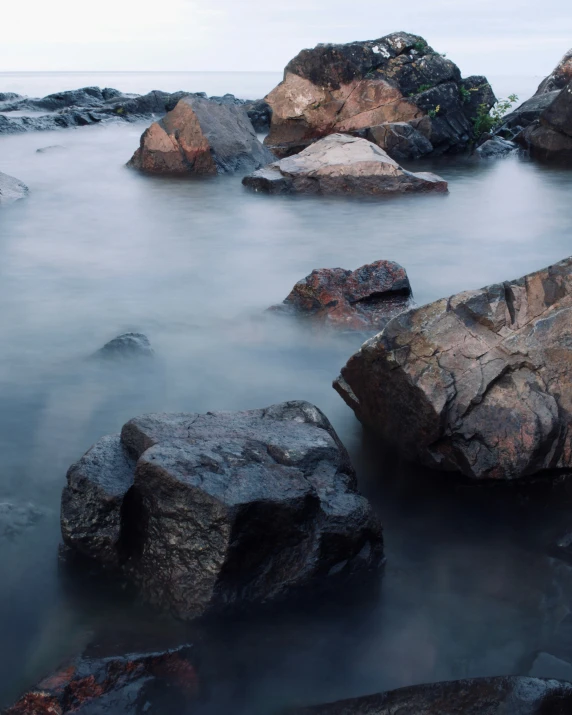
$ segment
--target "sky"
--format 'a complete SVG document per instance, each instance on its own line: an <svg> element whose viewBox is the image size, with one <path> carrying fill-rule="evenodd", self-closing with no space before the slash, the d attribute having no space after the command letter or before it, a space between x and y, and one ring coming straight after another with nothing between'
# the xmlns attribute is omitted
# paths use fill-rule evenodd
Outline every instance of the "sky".
<svg viewBox="0 0 572 715"><path fill-rule="evenodd" d="M378 38L393 31L404 30L422 35L437 50L444 53L459 65L464 74L547 75L572 44L572 13L566 0L510 0L406 0L361 0L354 4L345 0L169 0L164 5L156 0L27 0L23 2L6 2L2 10L3 37L0 46L0 72L13 71L281 71L287 62L303 48L322 42L343 42Z"/></svg>

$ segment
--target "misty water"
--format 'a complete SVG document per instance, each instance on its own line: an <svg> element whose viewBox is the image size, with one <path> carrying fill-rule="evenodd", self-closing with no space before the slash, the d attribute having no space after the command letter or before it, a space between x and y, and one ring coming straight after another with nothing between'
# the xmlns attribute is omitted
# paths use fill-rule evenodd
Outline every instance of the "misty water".
<svg viewBox="0 0 572 715"><path fill-rule="evenodd" d="M0 138L0 169L30 185L30 197L0 212L0 502L35 505L38 522L16 535L0 535L0 706L87 645L128 650L193 641L206 696L195 712L206 715L269 715L285 705L336 699L410 684L458 677L527 672L569 609L572 578L567 566L546 556L543 538L556 518L541 496L524 510L515 498L478 498L437 484L436 476L401 464L389 448L368 437L330 384L367 335L332 333L264 310L284 299L295 282L315 268L339 266L352 269L378 259L395 259L407 269L417 304L533 271L572 254L572 171L544 167L517 156L491 162L469 157L446 158L415 165L438 172L451 183L448 196L403 196L374 201L338 198L263 196L246 192L238 175L197 181L144 177L124 167L146 125L116 124L47 133L32 133ZM356 589L258 615L187 627L154 613L97 576L71 576L58 568L59 500L68 466L102 435L117 432L127 419L144 412L259 408L288 398L313 401L328 415L353 457L363 489L377 505L385 526L387 566L370 582ZM109 339L128 330L146 333L157 355L153 362L103 365L88 358ZM261 96L277 78L260 75L243 80L228 74L227 84L182 86L191 90ZM49 78L40 92L41 76L9 80L0 89L38 94L108 81L79 81L73 75ZM515 79L497 92L534 91L535 79ZM125 78L121 90L145 91L150 78ZM179 76L156 84L161 89L181 89ZM61 147L41 154L35 150L52 145Z"/></svg>

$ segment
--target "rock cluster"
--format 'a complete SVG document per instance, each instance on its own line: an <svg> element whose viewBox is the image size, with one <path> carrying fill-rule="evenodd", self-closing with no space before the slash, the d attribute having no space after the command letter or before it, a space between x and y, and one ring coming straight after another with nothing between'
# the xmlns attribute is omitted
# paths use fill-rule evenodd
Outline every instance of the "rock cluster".
<svg viewBox="0 0 572 715"><path fill-rule="evenodd" d="M296 284L282 304L273 306L271 310L299 314L338 328L349 330L380 330L390 318L408 307L411 299L411 287L405 270L398 264L391 261L382 260L362 266L354 271L339 268L314 270L307 276Z"/></svg>
<svg viewBox="0 0 572 715"><path fill-rule="evenodd" d="M297 710L290 715L398 715L513 715L562 715L572 711L572 684L565 682L518 676L504 676L462 680L412 686L382 693Z"/></svg>
<svg viewBox="0 0 572 715"><path fill-rule="evenodd" d="M372 142L344 134L332 134L312 144L298 154L281 159L245 177L242 183L251 189L268 193L288 193L353 195L351 194L378 196L385 194L434 191L447 192L447 182L437 175L428 172L416 173L406 171L383 150Z"/></svg>
<svg viewBox="0 0 572 715"><path fill-rule="evenodd" d="M481 105L491 108L496 99L485 77L462 78L458 67L451 61L433 50L422 37L399 31L376 40L343 44L321 44L313 49L302 50L285 68L283 81L265 98L272 109L270 132L265 141L277 156L287 156L300 151L321 137L338 132L370 132L366 138L376 142L390 154L397 147L395 159L412 158L424 154L463 150L473 140L473 121ZM411 128L406 130L402 124L409 124Z"/></svg>
<svg viewBox="0 0 572 715"><path fill-rule="evenodd" d="M65 545L104 566L123 570L150 602L188 620L209 611L268 601L286 595L302 587L370 569L382 560L382 531L367 501L357 493L354 473L347 454L327 418L316 407L304 402L289 402L262 409L236 413L178 414L150 414L126 422L120 435L101 438L69 471L62 497L61 524Z"/></svg>
<svg viewBox="0 0 572 715"><path fill-rule="evenodd" d="M366 342L343 369L334 386L362 422L401 451L406 458L440 470L456 471L471 479L520 479L537 475L551 475L572 469L572 280L572 257L545 269L518 279L463 293L403 313L392 319L381 333Z"/></svg>
<svg viewBox="0 0 572 715"><path fill-rule="evenodd" d="M163 115L174 107L183 96L206 97L205 92L193 93L182 91L171 93L154 90L145 95L127 94L111 88L87 87L81 89L62 92L35 99L9 93L0 94L0 134L20 133L25 131L50 130L95 124L103 122L118 121L140 121L156 115ZM266 131L269 123L270 110L264 100L241 100L229 94L222 97L211 97L212 102L225 105L242 106L252 120L257 131ZM21 116L26 112L33 112L31 116ZM50 112L38 117L37 112ZM19 116L9 116L13 112L17 112Z"/></svg>
<svg viewBox="0 0 572 715"><path fill-rule="evenodd" d="M105 712L137 715L141 713L183 712L197 698L199 687L198 676L192 658L192 649L184 646L176 649L157 653L137 654L100 658L81 657L40 682L36 687L23 695L15 704L4 711L5 715L64 715L68 713L91 714Z"/></svg>
<svg viewBox="0 0 572 715"><path fill-rule="evenodd" d="M258 140L251 122L243 108L230 103L219 103L198 97L183 97L163 119L152 124L141 136L140 145L128 164L146 173L177 175L213 175L230 172L255 169L272 160L272 155Z"/></svg>

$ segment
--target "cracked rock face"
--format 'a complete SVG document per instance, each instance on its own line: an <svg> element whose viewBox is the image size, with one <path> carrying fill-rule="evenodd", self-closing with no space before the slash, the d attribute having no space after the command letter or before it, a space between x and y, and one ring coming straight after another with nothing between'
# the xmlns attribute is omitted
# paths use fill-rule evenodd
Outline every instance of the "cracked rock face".
<svg viewBox="0 0 572 715"><path fill-rule="evenodd" d="M61 525L65 545L105 566L122 571L135 583L148 601L188 620L209 610L231 608L282 597L301 587L373 568L383 559L382 529L368 502L356 492L355 476L346 451L326 417L314 406L304 402L287 402L264 409L233 413L181 414L150 414L132 420L125 424L120 435L104 437L70 468L62 498Z"/></svg>
<svg viewBox="0 0 572 715"><path fill-rule="evenodd" d="M382 693L297 710L289 715L398 715L495 715L562 715L572 711L572 687L570 683L554 680L517 676L502 676L470 679L407 687Z"/></svg>
<svg viewBox="0 0 572 715"><path fill-rule="evenodd" d="M391 317L406 309L410 305L411 295L411 288L405 269L395 262L380 260L351 271L340 268L314 270L305 278L297 283L282 304L271 308L275 311L299 313L334 327L351 330L381 329Z"/></svg>
<svg viewBox="0 0 572 715"><path fill-rule="evenodd" d="M172 111L168 112L163 119L152 124L141 136L140 145L128 165L147 173L177 175L212 175L243 170L249 172L272 160L272 155L258 140L251 122L242 106L231 103L220 103L197 97L188 96L180 100Z"/></svg>
<svg viewBox="0 0 572 715"><path fill-rule="evenodd" d="M415 150L422 153L458 150L468 145L472 137L472 121L482 103L492 107L496 99L485 77L472 77L462 80L458 66L433 50L422 37L399 31L376 40L339 45L322 43L313 49L302 50L285 68L284 79L266 98L272 110L270 132L264 142L280 157L298 152L320 137L337 132L353 132L389 123L416 122L424 117L428 118L428 146L417 140ZM395 143L391 131L387 136Z"/></svg>
<svg viewBox="0 0 572 715"><path fill-rule="evenodd" d="M399 449L405 457L437 469L457 471L472 479L519 479L545 472L572 470L572 257L545 269L518 279L462 293L404 313L391 320L383 331L365 343L342 370L334 386L362 422Z"/></svg>
<svg viewBox="0 0 572 715"><path fill-rule="evenodd" d="M516 138L519 143L529 149L533 156L540 159L559 159L572 162L572 80L563 89L556 93L551 93L540 96L553 97L551 102L544 108L537 121L525 128Z"/></svg>
<svg viewBox="0 0 572 715"><path fill-rule="evenodd" d="M405 170L382 149L368 140L341 134L333 134L316 142L296 155L284 158L246 176L242 183L251 189L268 193L292 193L334 195L368 195L375 196L384 194L433 191L438 192L448 192L447 182L435 174L428 172L413 173Z"/></svg>

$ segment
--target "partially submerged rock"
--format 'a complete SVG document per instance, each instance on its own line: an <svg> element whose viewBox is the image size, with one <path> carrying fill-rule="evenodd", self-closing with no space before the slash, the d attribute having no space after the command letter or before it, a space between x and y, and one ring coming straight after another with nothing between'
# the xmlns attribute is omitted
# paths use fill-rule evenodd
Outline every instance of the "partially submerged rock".
<svg viewBox="0 0 572 715"><path fill-rule="evenodd" d="M258 140L248 116L242 107L227 103L219 103L196 97L185 97L161 120L151 125L142 135L140 146L128 164L147 173L179 175L212 175L243 170L247 171L257 168L271 160L272 156Z"/></svg>
<svg viewBox="0 0 572 715"><path fill-rule="evenodd" d="M404 457L437 469L459 472L472 479L521 479L535 475L550 476L572 470L572 403L570 398L572 379L572 257L545 269L518 279L463 293L403 313L391 320L381 333L367 341L348 362L334 386L362 422L401 451Z"/></svg>
<svg viewBox="0 0 572 715"><path fill-rule="evenodd" d="M398 715L485 715L564 715L572 710L572 685L567 682L520 676L502 676L496 677L479 678L411 686L383 693L295 710L291 715Z"/></svg>
<svg viewBox="0 0 572 715"><path fill-rule="evenodd" d="M152 357L154 353L148 338L144 334L140 333L130 332L118 336L107 343L95 353L95 357L107 359L128 359L144 357Z"/></svg>
<svg viewBox="0 0 572 715"><path fill-rule="evenodd" d="M90 715L103 712L128 714L176 712L183 712L198 697L199 683L190 647L186 646L162 652L98 658L80 657L42 681L33 689L23 695L15 704L4 711L6 715L65 715L69 713L80 713Z"/></svg>
<svg viewBox="0 0 572 715"><path fill-rule="evenodd" d="M447 182L437 175L427 172L415 173L404 170L380 148L367 140L342 134L333 134L316 142L296 155L279 160L243 178L243 185L256 191L271 193L340 194L379 195L390 193L421 192L432 191L447 192Z"/></svg>
<svg viewBox="0 0 572 715"><path fill-rule="evenodd" d="M339 268L313 270L310 275L298 282L281 305L273 306L272 310L292 312L308 316L335 327L353 330L381 329L391 317L407 307L411 297L411 289L406 272L399 264L391 261L380 260L352 271Z"/></svg>
<svg viewBox="0 0 572 715"><path fill-rule="evenodd" d="M285 68L283 81L265 98L272 109L270 132L265 142L279 156L286 156L300 151L321 137L338 132L353 132L389 123L415 123L424 117L428 129L423 153L455 151L468 147L473 137L473 122L481 105L491 108L496 99L485 77L471 77L463 80L458 68L453 62L434 51L422 37L403 32L397 32L375 40L342 44L321 44L312 49L302 50ZM391 154L391 147L385 146L386 150Z"/></svg>
<svg viewBox="0 0 572 715"><path fill-rule="evenodd" d="M346 452L327 418L316 407L304 402L287 402L264 409L237 413L179 414L151 414L129 421L118 435L103 438L70 468L62 498L61 526L65 545L105 566L123 570L150 602L188 619L210 611L244 606L286 596L297 589L372 568L382 561L382 529L368 502L356 492L355 475Z"/></svg>
<svg viewBox="0 0 572 715"><path fill-rule="evenodd" d="M0 206L25 198L28 194L29 190L25 184L16 178L0 172Z"/></svg>
<svg viewBox="0 0 572 715"><path fill-rule="evenodd" d="M572 79L554 98L550 104L542 111L538 120L526 128L516 137L516 141L528 148L533 156L542 159L554 159L568 161L572 161Z"/></svg>
<svg viewBox="0 0 572 715"><path fill-rule="evenodd" d="M511 141L504 139L500 136L496 136L487 140L477 148L477 154L483 158L496 158L500 156L504 156L518 150L518 145Z"/></svg>

